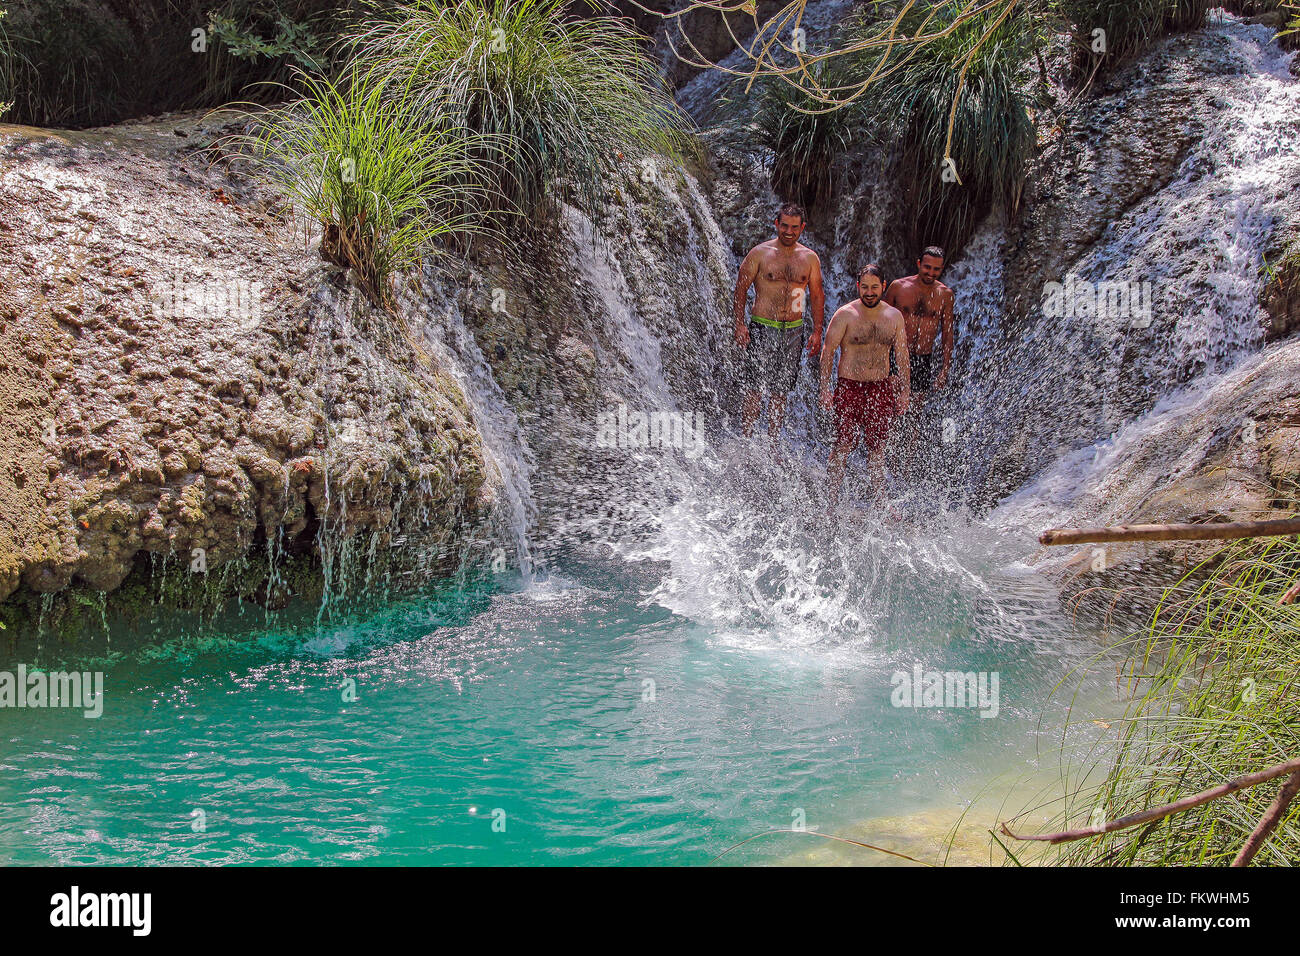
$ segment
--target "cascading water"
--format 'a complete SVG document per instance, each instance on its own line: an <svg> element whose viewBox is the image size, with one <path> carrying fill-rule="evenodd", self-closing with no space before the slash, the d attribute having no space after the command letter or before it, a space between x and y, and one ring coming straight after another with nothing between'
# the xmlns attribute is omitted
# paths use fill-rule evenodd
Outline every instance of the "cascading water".
<svg viewBox="0 0 1300 956"><path fill-rule="evenodd" d="M1051 386L1031 390L1033 361L1072 354L1042 329L1027 353L1008 351L1003 299L1004 224L990 219L948 273L961 315L958 376L922 440L937 452L916 474L894 476L887 506L863 505L870 479L855 458L838 520L827 515L825 422L814 406L814 366L805 363L787 427L776 448L735 434L737 382L728 300L736 260L702 186L662 164L607 228L568 212L554 238L571 265L573 324L566 334L594 356L589 403L528 412L532 400L489 345L493 329L428 275L420 302L406 304L439 364L464 391L495 476L502 537L517 557L494 581L465 580L302 630L269 628L251 641L159 647L110 669L102 720L46 710L21 723L0 712L8 747L0 780L0 859L21 863L704 863L753 834L802 822L824 833L878 838L883 818L907 820L888 845L936 861L948 828L974 797L1090 747L1105 751L1115 733L1091 721L1124 706L1108 683L1086 682L1078 698L1053 699L1053 688L1078 686L1073 668L1097 652L1096 634L1077 630L1050 585L1027 569L1024 524L1044 521L1057 501L1042 482L1026 493L1034 506L981 519L960 505L984 476L964 466L1006 437L1001 395L1022 389L1040 404L1057 400ZM1273 201L1259 177L1294 158L1290 145L1244 153L1255 165L1212 187L1186 172L1179 186L1191 193L1188 237L1243 223L1245 251L1257 249ZM1166 190L1126 215L1088 262L1109 270L1130 254L1150 266L1161 249L1176 260L1162 275L1192 276L1204 246L1162 247L1154 209L1179 210L1177 193ZM980 709L955 701L901 705L891 693L915 670L998 677L1001 696ZM708 447L649 443L645 431L610 437L600 429L636 413L702 417ZM1258 54L1255 94L1279 109L1294 101L1274 53ZM728 861L787 861L806 847L798 835L747 845ZM1222 118L1208 156L1229 148L1229 129L1275 135L1269 111ZM837 294L861 251L833 238L825 251ZM541 546L558 559L563 585L540 588L528 573ZM1230 24L1217 28L1255 50L1261 31ZM1234 329L1248 320L1246 287L1227 306ZM967 860L988 860L983 817L978 840ZM573 342L545 339L554 362ZM950 444L936 430L946 416L955 424ZM207 829L190 827L195 809L204 811ZM1231 274L1247 279L1238 250ZM838 860L873 862L850 850ZM1127 436L1159 427L1143 420Z"/></svg>
<svg viewBox="0 0 1300 956"><path fill-rule="evenodd" d="M493 513L498 534L514 549L513 563L526 577L533 574L533 560L529 537L538 518L530 480L535 467L531 450L515 415L496 381L482 352L453 298L440 293L426 273L425 292L432 292L433 308L426 301L408 299L407 310L420 321L423 337L443 368L452 376L469 402L495 484L504 497ZM501 568L501 560L493 559L497 568Z"/></svg>
<svg viewBox="0 0 1300 956"><path fill-rule="evenodd" d="M1168 183L1145 196L1109 223L1101 237L1060 275L1039 277L1043 285L1015 290L1032 303L1027 321L995 328L970 346L964 405L977 407L981 430L996 438L979 457L1019 482L1066 452L1107 438L1173 390L1228 370L1262 345L1266 317L1260 302L1267 271L1266 250L1294 200L1290 186L1300 174L1300 84L1287 71L1292 55L1277 48L1270 29L1227 17L1196 35L1218 59L1219 69L1201 80L1216 106L1206 113L1206 137L1191 147ZM1156 83L1144 74L1136 83ZM954 281L960 297L968 292Z"/></svg>

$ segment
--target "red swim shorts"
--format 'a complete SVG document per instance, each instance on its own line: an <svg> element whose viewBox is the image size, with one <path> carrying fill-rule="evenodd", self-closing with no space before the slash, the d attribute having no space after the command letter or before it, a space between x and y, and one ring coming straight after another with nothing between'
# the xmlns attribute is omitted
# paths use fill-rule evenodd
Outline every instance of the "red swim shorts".
<svg viewBox="0 0 1300 956"><path fill-rule="evenodd" d="M852 449L862 440L869 454L879 450L888 435L889 422L895 410L896 393L888 378L878 381L864 382L839 377L832 401L836 427L836 446Z"/></svg>

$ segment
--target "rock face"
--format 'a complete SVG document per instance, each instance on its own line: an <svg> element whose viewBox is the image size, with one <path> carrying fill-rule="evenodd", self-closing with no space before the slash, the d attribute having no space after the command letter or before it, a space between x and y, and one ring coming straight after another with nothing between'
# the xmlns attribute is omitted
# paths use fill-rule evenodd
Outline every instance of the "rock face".
<svg viewBox="0 0 1300 956"><path fill-rule="evenodd" d="M1039 116L1046 135L1005 255L1006 316L973 373L982 381L1004 381L991 405L1003 411L996 444L987 449L996 494L1008 493L1063 451L1093 443L1153 407L1163 395L1203 375L1221 371L1292 327L1290 293L1284 278L1265 290L1264 265L1280 258L1280 237L1294 233L1300 218L1294 198L1300 191L1300 97L1287 71L1291 57L1272 43L1268 29L1230 24L1170 37L1111 76L1103 87L1052 122L1050 115Z"/></svg>
<svg viewBox="0 0 1300 956"><path fill-rule="evenodd" d="M1270 346L1206 388L1177 395L1119 433L1112 442L1093 455L1081 454L1064 460L1002 506L995 515L1000 522L1025 528L1106 526L1127 523L1192 523L1279 518L1300 512L1300 342L1294 339ZM1110 610L1118 589L1125 588L1122 604L1140 615L1153 606L1161 590L1195 566L1214 557L1223 543L1214 541L1143 542L1044 549L1035 559L1040 568L1061 578L1064 594L1102 611Z"/></svg>
<svg viewBox="0 0 1300 956"><path fill-rule="evenodd" d="M641 30L653 38L656 52L666 79L675 87L679 87L698 74L700 69L675 55L673 51L688 59L718 63L737 49L737 39L743 44L753 38L755 21L765 23L785 5L779 0L757 0L753 13L737 9L727 13L714 9L698 8L680 16L671 17L665 16L686 7L684 0L645 0L639 3L616 0L614 6L621 15L630 17Z"/></svg>
<svg viewBox="0 0 1300 956"><path fill-rule="evenodd" d="M479 439L459 388L393 316L378 312L351 292L340 274L306 251L267 201L224 172L212 139L222 130L186 116L101 131L59 134L14 127L0 128L0 251L7 280L0 294L0 397L5 425L0 434L0 602L19 591L43 595L76 585L102 592L117 589L143 555L171 555L196 569L215 568L262 545L292 553L315 550L322 527L333 541L362 536L381 549L396 535L419 536L427 554L456 550L458 537L484 512L490 496Z"/></svg>
<svg viewBox="0 0 1300 956"><path fill-rule="evenodd" d="M621 175L607 184L607 217L597 224L568 206L541 236L517 236L511 256L483 250L471 257L465 276L449 293L497 387L519 423L522 456L532 464L530 492L542 523L534 537L543 551L560 545L555 536L569 523L581 526L600 520L616 470L625 469L617 484L622 490L636 486L635 462L597 447L599 417L624 406L649 412L669 412L682 403L703 411L710 427L732 381L717 371L726 365L725 313L735 262L693 174L661 157L629 158Z"/></svg>

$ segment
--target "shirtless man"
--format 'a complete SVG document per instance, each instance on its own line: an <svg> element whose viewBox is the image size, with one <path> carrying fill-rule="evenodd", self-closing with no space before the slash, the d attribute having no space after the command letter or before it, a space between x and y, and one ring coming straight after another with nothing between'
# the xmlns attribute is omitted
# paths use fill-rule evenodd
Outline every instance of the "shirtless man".
<svg viewBox="0 0 1300 956"><path fill-rule="evenodd" d="M807 223L803 208L792 203L781 206L775 221L777 236L753 248L741 264L734 297L734 342L744 349L743 371L746 387L741 416L744 435L749 438L762 411L762 396L769 396L769 436L775 440L781 428L788 394L795 387L804 349L804 313L806 299L811 298L813 330L807 341L807 354L815 356L820 352L825 310L824 292L819 256L798 241ZM753 309L748 324L745 319L748 294L751 284L755 290Z"/></svg>
<svg viewBox="0 0 1300 956"><path fill-rule="evenodd" d="M936 245L925 248L917 263L917 274L891 282L884 301L903 312L907 331L912 389L918 400L916 406L918 412L935 392L946 385L954 344L954 297L951 289L939 281L945 262L945 251ZM909 468L914 467L918 451L917 442L920 422L917 415L909 415L905 421L901 443L901 453ZM934 368L935 339L942 331L942 363L936 376Z"/></svg>
<svg viewBox="0 0 1300 956"><path fill-rule="evenodd" d="M876 496L884 490L883 449L891 415L906 413L910 399L910 365L905 321L901 312L881 301L885 287L881 269L872 263L863 267L858 278L859 298L841 307L834 315L828 329L820 363L820 406L835 413L836 438L829 464L830 499L833 507L837 504L848 456L861 439L865 443ZM891 346L897 353L901 387L896 390L890 380L889 362ZM836 349L841 352L837 373L837 383L833 396L829 382Z"/></svg>
<svg viewBox="0 0 1300 956"><path fill-rule="evenodd" d="M940 247L931 246L926 248L917 262L917 274L891 282L883 301L902 312L905 320L910 360L911 385L917 398L922 401L946 385L954 344L953 291L938 280L944 268L945 253ZM941 367L936 377L933 367L935 340L942 330L942 354Z"/></svg>

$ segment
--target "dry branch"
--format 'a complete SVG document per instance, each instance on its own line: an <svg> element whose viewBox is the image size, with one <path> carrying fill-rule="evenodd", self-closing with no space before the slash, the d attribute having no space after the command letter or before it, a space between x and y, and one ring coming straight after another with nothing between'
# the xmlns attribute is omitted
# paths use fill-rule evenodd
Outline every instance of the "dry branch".
<svg viewBox="0 0 1300 956"><path fill-rule="evenodd" d="M1287 535L1300 532L1300 517L1282 519L1206 524L1162 524L1130 525L1077 529L1053 529L1043 532L1039 540L1042 545L1061 545L1096 542L1230 539Z"/></svg>
<svg viewBox="0 0 1300 956"><path fill-rule="evenodd" d="M901 27L918 0L907 0L889 20L881 22L869 35L813 55L795 43L781 40L788 27L793 41L803 21L807 0L792 0L760 23L755 0L691 0L670 13L651 9L638 0L631 0L632 5L646 13L678 24L678 38L689 48L690 56L678 49L671 30L666 39L674 55L682 62L699 69L713 69L729 75L747 77L746 91L761 77L774 77L788 84L809 99L824 106L824 111L795 107L801 113L831 112L854 104L873 86L907 64L924 46L948 36L973 19L989 15L976 43L957 68L958 83L950 114L943 159L950 159L955 115L973 59L985 42L1004 22L1022 0L967 0L946 27L927 33L940 8L934 5L910 36ZM720 16L735 49L742 51L750 66L737 70L702 54L687 30L685 18L696 11L709 11ZM881 50L879 62L865 80L838 86L822 86L813 69L827 60ZM732 15L746 14L753 23L754 38L747 44L739 39L732 24ZM907 52L891 66L884 70L896 47ZM792 58L794 62L778 62L778 52Z"/></svg>
<svg viewBox="0 0 1300 956"><path fill-rule="evenodd" d="M1248 865L1264 842L1280 821L1287 808L1300 790L1300 769L1290 776L1233 861L1231 867L1243 867Z"/></svg>
<svg viewBox="0 0 1300 956"><path fill-rule="evenodd" d="M1175 813L1201 805L1221 797L1285 775L1292 775L1293 780L1300 781L1300 758L1296 758L1262 771L1234 778L1213 788L1160 807L1149 809L1120 818L1102 825L1044 835L1023 836L1012 833L1005 822L999 827L1005 835L1021 841L1042 841L1057 844L1074 841L1155 821ZM1286 806L1295 795L1294 790L1278 810L1281 793L1243 848L1242 854L1271 817L1276 817L1259 838L1258 844L1272 831ZM1289 780L1282 792L1292 785Z"/></svg>

